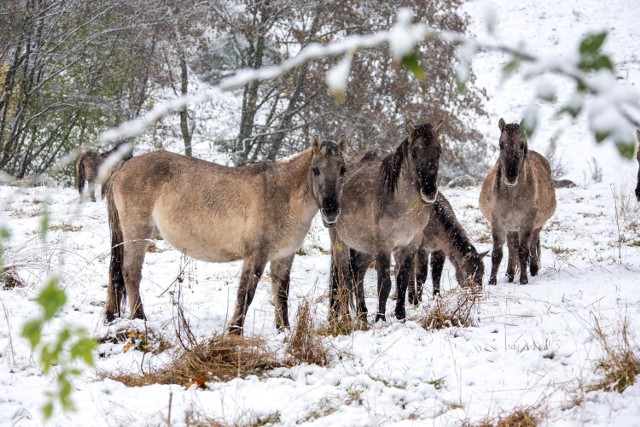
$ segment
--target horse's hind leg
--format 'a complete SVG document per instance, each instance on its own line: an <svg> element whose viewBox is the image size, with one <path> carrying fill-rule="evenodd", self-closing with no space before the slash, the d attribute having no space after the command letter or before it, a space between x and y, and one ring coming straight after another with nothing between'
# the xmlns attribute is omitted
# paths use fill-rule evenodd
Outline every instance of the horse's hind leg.
<svg viewBox="0 0 640 427"><path fill-rule="evenodd" d="M540 240L540 236L541 228L533 230L532 236L532 240L530 248L530 272L532 276L536 276L538 274L540 263L541 249Z"/></svg>
<svg viewBox="0 0 640 427"><path fill-rule="evenodd" d="M508 262L506 275L509 283L511 283L514 281L516 270L516 266L518 262L518 257L519 237L517 232L509 232L507 235L508 259Z"/></svg>
<svg viewBox="0 0 640 427"><path fill-rule="evenodd" d="M443 251L434 251L431 255L432 282L433 290L433 296L440 295L440 286L442 273L446 257Z"/></svg>
<svg viewBox="0 0 640 427"><path fill-rule="evenodd" d="M154 228L148 225L138 227L136 233L124 232L124 257L122 265L122 269L125 285L127 297L129 301L130 314L130 318L146 319L140 295L140 284L142 276L142 268L145 256L151 240L153 236Z"/></svg>
<svg viewBox="0 0 640 427"><path fill-rule="evenodd" d="M288 300L290 280L290 273L295 254L293 254L288 257L277 260L271 261L270 269L270 273L272 281L272 286L275 303L275 318L276 328L280 331L289 328L288 307Z"/></svg>
<svg viewBox="0 0 640 427"><path fill-rule="evenodd" d="M263 273L266 263L263 257L255 256L252 258L246 258L243 263L242 271L239 288L238 287L236 306L229 328L229 332L235 334L240 335L242 331L247 311L249 306L253 300L258 283Z"/></svg>

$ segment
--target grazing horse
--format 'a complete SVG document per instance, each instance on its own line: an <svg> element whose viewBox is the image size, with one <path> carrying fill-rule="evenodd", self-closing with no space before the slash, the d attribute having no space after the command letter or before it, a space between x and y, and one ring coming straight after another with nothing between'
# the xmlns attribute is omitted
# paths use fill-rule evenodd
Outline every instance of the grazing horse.
<svg viewBox="0 0 640 427"><path fill-rule="evenodd" d="M503 256L502 248L506 238L508 242L509 254L507 273L509 283L514 280L516 263L519 258L520 276L520 284L528 284L527 269L529 265L531 276L537 275L540 264L540 231L544 224L554 214L556 207L556 199L549 162L542 155L528 149L526 138L518 123L506 124L502 118L498 121L501 132L499 142L500 152L498 160L483 183L479 200L481 212L490 223L493 243L492 262L489 284L494 286L497 282L496 275Z"/></svg>
<svg viewBox="0 0 640 427"><path fill-rule="evenodd" d="M441 147L438 134L442 121L436 127L426 123L415 127L410 121L407 125L407 137L393 152L382 157L374 151L369 151L359 156L359 161L349 163L344 179L342 202L342 213L336 227L329 230L332 244L332 258L330 278L330 321L335 322L340 317L348 317L347 300L351 301L353 286L358 285L356 292L358 318L366 321L367 310L360 278L354 277L354 272L361 271L361 265L368 265L375 259L378 282L378 308L375 320L385 320L386 303L391 289L390 262L392 253L396 252L399 268L397 276L398 294L395 315L400 320L405 318L405 294L410 274L413 270L413 255L420 244L422 233L429 219L431 208L437 197L437 177Z"/></svg>
<svg viewBox="0 0 640 427"><path fill-rule="evenodd" d="M288 326L287 300L290 270L295 253L301 246L313 218L319 210L325 227L335 227L339 214L346 139L343 135L338 142L320 140L314 136L310 147L297 155L274 162L255 163L242 167L228 167L164 151L153 152L130 160L114 174L108 186L107 198L112 241L110 277L105 308L106 321L111 321L119 314L125 294L129 299L131 318L145 318L139 288L144 257L152 238L158 234L178 250L196 259L212 262L224 262L243 259L243 263L235 310L229 326L229 332L241 334L246 314L266 264L271 261L271 279L279 283L276 301L276 326L280 329Z"/></svg>
<svg viewBox="0 0 640 427"><path fill-rule="evenodd" d="M637 159L639 166L637 181L637 186L635 190L636 197L639 202L640 202L640 145L637 152ZM640 130L636 130L636 136L639 143L640 143Z"/></svg>
<svg viewBox="0 0 640 427"><path fill-rule="evenodd" d="M82 197L86 180L88 183L88 189L91 201L96 201L95 194L95 185L98 180L101 167L110 156L119 153L121 157L113 158L119 160L114 164L110 165L104 176L109 177L116 166L122 161L127 161L133 157L133 150L123 145L127 142L120 142L110 150L102 153L98 153L94 151L89 151L83 154L77 159L76 164L77 187L80 195Z"/></svg>
<svg viewBox="0 0 640 427"><path fill-rule="evenodd" d="M429 263L429 257L431 257L433 295L440 295L440 282L446 256L450 259L455 268L457 282L462 287L482 288L482 279L484 275L484 266L483 259L489 252L478 253L456 216L452 206L443 194L439 193L428 223L423 232L421 245L416 254L415 278L409 283L408 298L412 304L418 304L422 299L422 289L428 275Z"/></svg>

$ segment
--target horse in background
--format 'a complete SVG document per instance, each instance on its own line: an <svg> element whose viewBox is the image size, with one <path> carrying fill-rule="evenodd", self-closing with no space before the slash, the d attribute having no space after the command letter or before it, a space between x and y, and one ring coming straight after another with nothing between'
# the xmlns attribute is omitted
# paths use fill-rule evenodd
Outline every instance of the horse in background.
<svg viewBox="0 0 640 427"><path fill-rule="evenodd" d="M280 329L288 327L288 298L290 271L295 253L301 246L314 217L319 209L325 227L335 227L340 213L340 197L345 166L343 156L347 140L343 135L338 142L320 140L314 136L308 149L280 161L255 163L240 167L229 167L165 151L152 152L132 159L115 172L108 183L107 199L111 234L111 260L105 310L107 323L120 314L125 296L129 299L130 317L145 319L145 314L140 294L142 266L147 249L155 236L160 235L180 252L197 259L210 262L243 261L235 309L228 331L241 334L247 312L267 263L271 261L271 278L276 289L276 326Z"/></svg>
<svg viewBox="0 0 640 427"><path fill-rule="evenodd" d="M489 284L494 286L497 282L496 275L503 256L502 248L506 238L508 242L509 254L507 273L509 283L514 280L516 264L519 260L520 274L520 284L528 284L527 266L532 276L537 275L540 264L540 232L544 224L554 214L556 207L556 196L548 160L538 153L528 149L526 138L519 124L506 124L501 117L499 124L501 133L499 141L500 152L498 161L490 171L483 183L480 195L480 210L490 223L493 243L492 262Z"/></svg>
<svg viewBox="0 0 640 427"><path fill-rule="evenodd" d="M422 290L428 275L429 261L431 261L433 296L440 295L440 282L445 260L448 256L455 269L457 283L462 287L470 287L481 290L484 273L484 264L483 259L489 252L478 253L456 216L452 206L445 196L440 192L434 205L433 212L423 232L422 242L416 254L415 267L415 272L409 284L408 297L409 302L417 306L422 300Z"/></svg>
<svg viewBox="0 0 640 427"><path fill-rule="evenodd" d="M91 201L95 202L95 188L96 182L102 185L106 180L105 178L102 182L98 182L100 173L103 172L102 176L108 178L119 165L133 157L133 147L127 148L124 141L116 144L112 149L102 153L91 151L86 152L79 157L76 162L76 168L77 188L80 196L82 198L85 186L85 182L88 183L88 190ZM108 167L106 171L101 171L102 165L106 165L107 159L113 155L116 162ZM118 158L116 152L120 155ZM103 189L103 197L104 195L104 187Z"/></svg>

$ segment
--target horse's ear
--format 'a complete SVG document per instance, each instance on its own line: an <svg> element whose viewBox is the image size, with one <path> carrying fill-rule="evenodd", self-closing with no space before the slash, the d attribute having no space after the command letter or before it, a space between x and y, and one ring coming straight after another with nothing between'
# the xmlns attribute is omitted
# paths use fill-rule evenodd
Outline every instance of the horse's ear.
<svg viewBox="0 0 640 427"><path fill-rule="evenodd" d="M344 153L346 149L347 144L347 140L345 134L341 135L338 141L338 147L341 152Z"/></svg>
<svg viewBox="0 0 640 427"><path fill-rule="evenodd" d="M411 135L414 130L415 130L415 126L411 120L408 120L405 127L405 132L406 130L407 135Z"/></svg>
<svg viewBox="0 0 640 427"><path fill-rule="evenodd" d="M311 141L311 147L313 152L316 153L319 151L320 147L320 141L317 135L313 135Z"/></svg>
<svg viewBox="0 0 640 427"><path fill-rule="evenodd" d="M444 120L440 120L438 124L435 127L435 131L439 131L442 127L444 123Z"/></svg>
<svg viewBox="0 0 640 427"><path fill-rule="evenodd" d="M639 143L640 143L640 130L636 130L636 136Z"/></svg>
<svg viewBox="0 0 640 427"><path fill-rule="evenodd" d="M503 118L500 118L499 123L499 128L502 132L503 131L505 126L506 126L506 124Z"/></svg>
<svg viewBox="0 0 640 427"><path fill-rule="evenodd" d="M482 258L486 257L489 253L489 251L486 251L479 254L480 259L481 258Z"/></svg>

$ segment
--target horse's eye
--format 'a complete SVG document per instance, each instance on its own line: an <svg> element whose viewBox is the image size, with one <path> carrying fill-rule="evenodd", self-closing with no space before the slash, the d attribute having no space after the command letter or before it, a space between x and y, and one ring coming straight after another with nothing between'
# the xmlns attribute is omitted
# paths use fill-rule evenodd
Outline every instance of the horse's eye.
<svg viewBox="0 0 640 427"><path fill-rule="evenodd" d="M315 176L319 176L320 172L318 168L316 167L315 166L312 170L312 171Z"/></svg>
<svg viewBox="0 0 640 427"><path fill-rule="evenodd" d="M411 150L411 154L412 158L416 158L417 156L416 150L414 149L415 150Z"/></svg>
<svg viewBox="0 0 640 427"><path fill-rule="evenodd" d="M502 144L500 144L499 147L500 150L503 150L504 149L504 145Z"/></svg>
<svg viewBox="0 0 640 427"><path fill-rule="evenodd" d="M342 166L339 173L340 173L340 176L344 176L344 175L346 171L345 167L343 166Z"/></svg>

